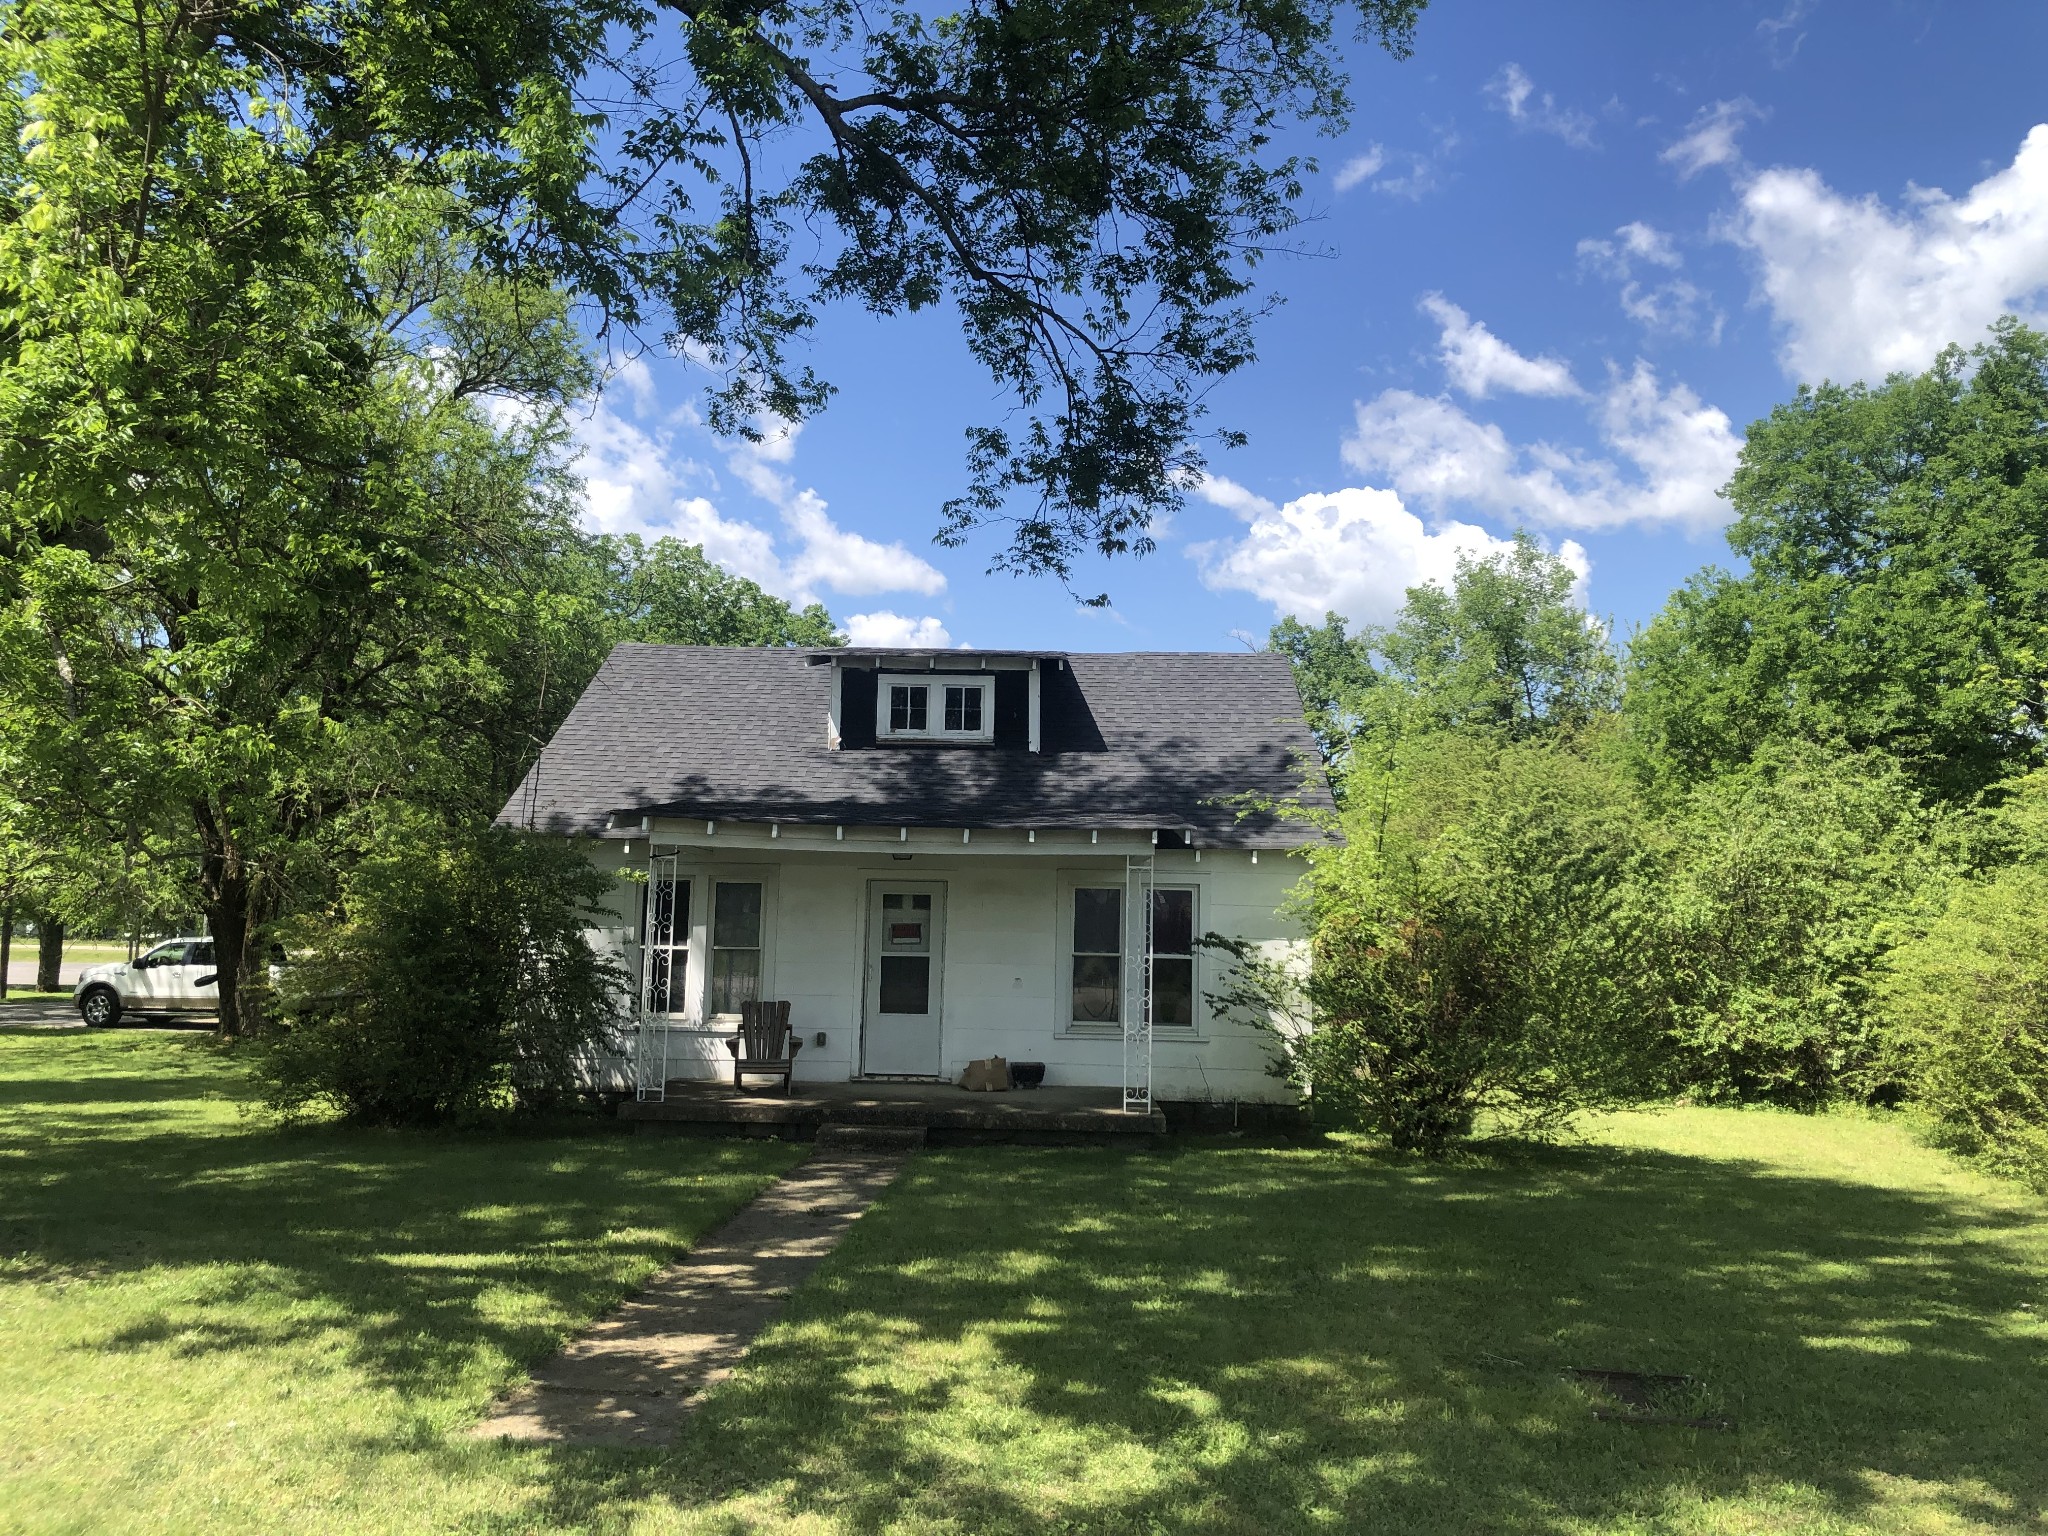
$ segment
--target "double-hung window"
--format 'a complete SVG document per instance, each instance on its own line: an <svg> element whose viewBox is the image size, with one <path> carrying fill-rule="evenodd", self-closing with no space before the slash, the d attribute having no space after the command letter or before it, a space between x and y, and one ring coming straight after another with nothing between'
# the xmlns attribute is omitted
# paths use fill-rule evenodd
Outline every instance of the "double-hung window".
<svg viewBox="0 0 2048 1536"><path fill-rule="evenodd" d="M882 674L877 683L877 738L883 740L972 744L993 741L994 678L984 675L951 675L942 672L927 674Z"/></svg>
<svg viewBox="0 0 2048 1536"><path fill-rule="evenodd" d="M690 879L678 876L674 857L656 857L646 893L645 932L647 951L647 1013L657 1016L676 1016L689 1012Z"/></svg>
<svg viewBox="0 0 2048 1536"><path fill-rule="evenodd" d="M1068 1018L1075 1025L1116 1025L1124 1019L1125 887L1077 885L1073 890ZM1148 958L1151 976L1152 1022L1155 1026L1191 1028L1195 1022L1195 974L1196 890L1182 887L1154 887Z"/></svg>
<svg viewBox="0 0 2048 1536"><path fill-rule="evenodd" d="M763 885L757 881L719 881L714 884L711 935L711 987L710 1012L714 1015L738 1015L742 1003L759 1000L762 970Z"/></svg>

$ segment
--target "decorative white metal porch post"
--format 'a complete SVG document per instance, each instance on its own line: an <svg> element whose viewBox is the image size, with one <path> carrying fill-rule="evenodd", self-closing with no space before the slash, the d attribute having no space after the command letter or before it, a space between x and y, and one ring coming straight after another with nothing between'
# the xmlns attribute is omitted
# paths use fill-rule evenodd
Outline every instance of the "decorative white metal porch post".
<svg viewBox="0 0 2048 1536"><path fill-rule="evenodd" d="M1151 953L1153 946L1153 909L1154 859L1149 853L1127 857L1124 934L1124 983L1121 989L1123 1108L1148 1114L1153 1106L1151 1093L1153 1004L1151 981Z"/></svg>

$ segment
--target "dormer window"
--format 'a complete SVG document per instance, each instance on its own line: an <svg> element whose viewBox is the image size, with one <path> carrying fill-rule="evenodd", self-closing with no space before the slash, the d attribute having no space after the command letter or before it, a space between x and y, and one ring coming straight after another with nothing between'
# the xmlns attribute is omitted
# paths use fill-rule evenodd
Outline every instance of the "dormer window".
<svg viewBox="0 0 2048 1536"><path fill-rule="evenodd" d="M993 677L985 675L951 676L944 674L883 674L878 678L876 735L879 740L943 743L987 743L993 740Z"/></svg>

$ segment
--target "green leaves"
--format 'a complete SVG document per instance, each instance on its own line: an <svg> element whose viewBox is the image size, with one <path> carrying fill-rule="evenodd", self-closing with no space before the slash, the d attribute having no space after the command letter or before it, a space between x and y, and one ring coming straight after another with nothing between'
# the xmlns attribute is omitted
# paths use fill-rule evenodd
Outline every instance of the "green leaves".
<svg viewBox="0 0 2048 1536"><path fill-rule="evenodd" d="M1679 777L1697 780L1745 762L1767 741L1790 738L1888 754L1907 764L1921 785L1951 803L1962 803L1998 779L2038 764L2048 712L2040 650L2048 618L2048 338L2008 320L1968 355L1952 347L1929 373L1869 385L1811 388L1752 427L1730 492L1739 514L1729 540L1751 567L1744 577L1709 571L1687 586L1633 646L1629 708L1645 741Z"/></svg>

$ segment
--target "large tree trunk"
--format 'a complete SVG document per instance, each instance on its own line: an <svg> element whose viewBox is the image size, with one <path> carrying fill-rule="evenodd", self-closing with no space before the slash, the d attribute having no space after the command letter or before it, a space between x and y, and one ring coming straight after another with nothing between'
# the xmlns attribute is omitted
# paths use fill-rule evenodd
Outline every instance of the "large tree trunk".
<svg viewBox="0 0 2048 1536"><path fill-rule="evenodd" d="M62 954L65 935L65 923L44 913L38 917L38 961L36 986L39 991L53 992L61 989Z"/></svg>
<svg viewBox="0 0 2048 1536"><path fill-rule="evenodd" d="M0 1001L7 996L11 963L12 932L14 924L14 907L10 900L0 911Z"/></svg>
<svg viewBox="0 0 2048 1536"><path fill-rule="evenodd" d="M265 979L260 942L262 921L260 875L245 857L242 848L204 802L195 807L201 842L200 885L205 901L204 909L213 943L218 977L219 1029L223 1037L234 1038L255 1033L261 1026Z"/></svg>

